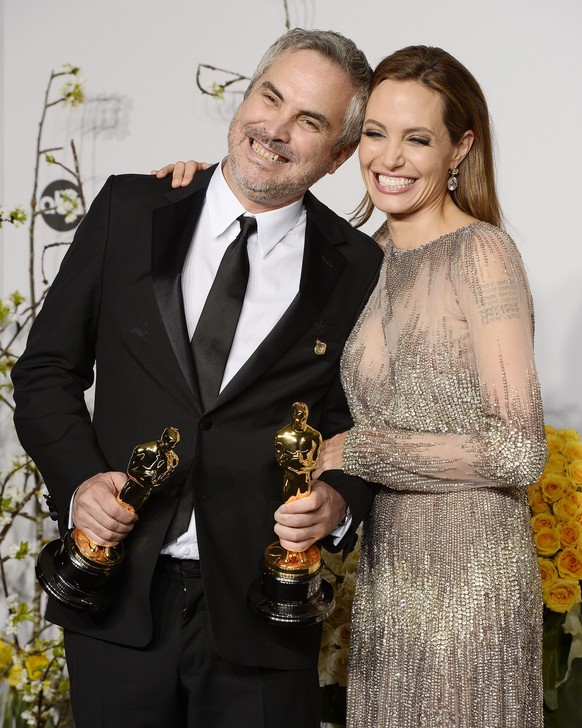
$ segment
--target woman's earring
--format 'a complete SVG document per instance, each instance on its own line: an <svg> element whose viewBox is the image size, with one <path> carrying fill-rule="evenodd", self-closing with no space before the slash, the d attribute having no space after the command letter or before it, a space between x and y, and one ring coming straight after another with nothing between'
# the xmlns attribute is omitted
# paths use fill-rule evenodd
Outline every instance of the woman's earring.
<svg viewBox="0 0 582 728"><path fill-rule="evenodd" d="M456 190L458 186L457 176L459 173L457 166L449 171L449 177L447 182L447 186L448 190L452 192Z"/></svg>

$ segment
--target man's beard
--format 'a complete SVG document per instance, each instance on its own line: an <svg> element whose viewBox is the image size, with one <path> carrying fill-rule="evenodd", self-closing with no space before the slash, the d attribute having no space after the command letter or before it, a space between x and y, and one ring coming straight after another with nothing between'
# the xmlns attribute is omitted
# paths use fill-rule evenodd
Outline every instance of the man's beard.
<svg viewBox="0 0 582 728"><path fill-rule="evenodd" d="M238 125L236 113L230 124L228 137L229 147L228 162L233 179L237 186L246 198L258 203L270 206L287 203L299 198L316 182L328 173L332 160L327 156L318 166L312 166L302 174L301 169L301 161L297 154L282 143L269 138L262 129L248 125L243 130ZM252 174L244 174L240 168L235 150L240 149L240 134L247 140L255 139L263 144L270 150L288 160L282 164L288 165L291 173L282 178L274 179L254 179ZM259 173L257 177L262 178L269 173ZM297 171L298 175L292 174L293 170Z"/></svg>

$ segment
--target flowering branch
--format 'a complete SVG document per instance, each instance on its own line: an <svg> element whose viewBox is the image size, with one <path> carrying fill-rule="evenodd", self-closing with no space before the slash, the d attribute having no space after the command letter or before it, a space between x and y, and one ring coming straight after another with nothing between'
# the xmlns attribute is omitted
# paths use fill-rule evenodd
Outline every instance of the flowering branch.
<svg viewBox="0 0 582 728"><path fill-rule="evenodd" d="M12 563L34 559L45 541L46 512L40 506L43 484L42 477L32 461L22 451L0 477L0 585L5 596L6 624L0 627L0 680L6 680L2 692L4 703L2 707L3 726L17 728L26 725L41 728L55 728L71 725L68 679L66 673L61 631L44 621L42 611L43 592L36 582L30 595L24 599L19 595L22 589L20 582L11 579ZM39 208L38 196L41 162L58 165L74 180L70 190L62 190L54 209L63 214L66 223L85 213L85 202L75 145L71 142L74 164L70 168L55 156L63 148L44 145L42 139L48 110L61 105L77 106L84 98L79 68L68 65L61 71L51 73L45 92L42 112L37 133L32 195L28 212L19 207L9 210L0 206L0 225L11 224L17 227L27 222L29 226L28 262L29 266L29 300L16 291L0 303L0 404L13 412L12 387L9 379L10 371L18 357L14 350L18 340L31 325L48 291L48 281L44 271L45 250L68 243L58 242L43 246L41 260L42 289L36 279L36 223L38 216L51 211ZM15 538L13 527L17 520L27 526L29 538ZM65 84L53 99L55 81L65 78Z"/></svg>

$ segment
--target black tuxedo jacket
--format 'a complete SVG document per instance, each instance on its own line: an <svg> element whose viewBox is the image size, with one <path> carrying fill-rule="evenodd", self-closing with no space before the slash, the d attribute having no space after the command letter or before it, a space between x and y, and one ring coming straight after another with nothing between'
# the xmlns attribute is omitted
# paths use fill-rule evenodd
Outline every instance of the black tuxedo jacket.
<svg viewBox="0 0 582 728"><path fill-rule="evenodd" d="M377 279L382 252L370 238L357 231L308 193L305 197L307 223L303 267L298 295L270 334L207 410L201 405L183 311L181 273L212 171L200 172L188 188L172 190L168 181L147 176L129 175L109 178L80 226L31 332L26 349L14 368L15 422L21 442L42 473L63 532L72 493L82 481L100 471L125 470L132 450L139 443L158 438L167 425L179 428L179 467L168 482L154 489L126 543L127 555L114 607L94 617L49 601L47 618L69 629L121 644L145 646L153 634L148 595L153 571L182 488L193 488L202 575L214 641L221 655L232 663L303 669L316 661L320 628L272 625L250 611L246 603L248 587L258 576L262 550L275 539L273 514L282 500L281 475L274 457L273 435L290 420L292 402L303 401L310 407L309 423L328 437L352 425L339 380L339 360L343 345ZM372 501L370 489L362 480L331 470L322 478L345 495L357 526ZM96 371L92 418L83 397ZM353 528L339 548L351 548L354 542ZM317 339L327 345L323 356L314 352Z"/></svg>

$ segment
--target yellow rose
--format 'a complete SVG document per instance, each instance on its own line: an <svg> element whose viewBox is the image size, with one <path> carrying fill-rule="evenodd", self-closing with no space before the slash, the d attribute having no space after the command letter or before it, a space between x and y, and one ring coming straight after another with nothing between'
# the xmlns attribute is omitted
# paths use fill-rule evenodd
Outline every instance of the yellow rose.
<svg viewBox="0 0 582 728"><path fill-rule="evenodd" d="M533 516L531 520L532 526L534 533L538 532L543 528L553 528L556 524L556 518L549 512L545 512L543 513L539 513Z"/></svg>
<svg viewBox="0 0 582 728"><path fill-rule="evenodd" d="M541 556L552 556L557 552L560 547L560 540L557 528L544 528L534 534L534 541L537 553Z"/></svg>
<svg viewBox="0 0 582 728"><path fill-rule="evenodd" d="M530 504L536 493L541 491L541 484L538 480L538 482L531 484L528 488L528 501Z"/></svg>
<svg viewBox="0 0 582 728"><path fill-rule="evenodd" d="M323 624L323 628L321 644L319 655L318 670L319 674L320 686L328 685L333 683L332 677L329 673L329 658L331 653L335 648L333 642L333 628L325 621Z"/></svg>
<svg viewBox="0 0 582 728"><path fill-rule="evenodd" d="M568 479L564 476L554 473L546 473L541 480L541 489L545 499L550 503L557 501L571 489L571 485Z"/></svg>
<svg viewBox="0 0 582 728"><path fill-rule="evenodd" d="M575 491L571 491L554 503L552 507L554 515L561 521L565 521L566 522L577 519L577 517L582 511L582 493Z"/></svg>
<svg viewBox="0 0 582 728"><path fill-rule="evenodd" d="M556 612L568 612L577 603L581 601L581 592L579 582L563 579L558 579L554 584L547 589L543 589L543 599L548 608Z"/></svg>
<svg viewBox="0 0 582 728"><path fill-rule="evenodd" d="M569 547L564 549L555 557L555 562L561 577L574 579L578 580L582 579L582 553L577 548Z"/></svg>
<svg viewBox="0 0 582 728"><path fill-rule="evenodd" d="M569 465L566 470L566 472L573 484L578 485L582 485L582 459L574 459ZM582 446L582 443L578 443L578 444Z"/></svg>
<svg viewBox="0 0 582 728"><path fill-rule="evenodd" d="M562 440L559 435L555 432L547 433L548 454L551 455L561 451L563 444Z"/></svg>
<svg viewBox="0 0 582 728"><path fill-rule="evenodd" d="M541 580L542 582L542 589L546 589L553 585L558 580L558 572L554 563L551 559L543 558L538 558L538 562Z"/></svg>
<svg viewBox="0 0 582 728"><path fill-rule="evenodd" d="M30 653L25 660L25 664L29 677L34 680L38 680L42 678L45 670L49 663L49 660L45 653Z"/></svg>
<svg viewBox="0 0 582 728"><path fill-rule="evenodd" d="M563 523L561 521L557 526L560 536L561 546L565 548L570 547L582 546L582 525L574 520Z"/></svg>
<svg viewBox="0 0 582 728"><path fill-rule="evenodd" d="M12 662L12 648L10 644L0 640L0 676L4 675Z"/></svg>
<svg viewBox="0 0 582 728"><path fill-rule="evenodd" d="M352 577L355 579L358 569L358 565L359 559L352 559L348 558L344 564L343 573L345 578Z"/></svg>
<svg viewBox="0 0 582 728"><path fill-rule="evenodd" d="M332 682L344 687L347 685L348 650L349 648L345 647L334 651L330 654L328 667Z"/></svg>
<svg viewBox="0 0 582 728"><path fill-rule="evenodd" d="M565 443L581 441L581 437L579 433L572 428L561 431L561 436Z"/></svg>
<svg viewBox="0 0 582 728"><path fill-rule="evenodd" d="M568 463L567 458L561 453L554 453L548 457L545 468L544 473L554 473L563 474Z"/></svg>
<svg viewBox="0 0 582 728"><path fill-rule="evenodd" d="M333 554L326 551L324 556L325 560L325 565L332 574L336 575L342 572L342 553Z"/></svg>
<svg viewBox="0 0 582 728"><path fill-rule="evenodd" d="M21 664L13 665L10 668L6 679L8 684L12 687L16 687L20 683L23 669Z"/></svg>
<svg viewBox="0 0 582 728"><path fill-rule="evenodd" d="M337 600L335 609L328 618L329 623L334 629L337 627L350 621L351 617L351 603L347 603L343 600Z"/></svg>
<svg viewBox="0 0 582 728"><path fill-rule="evenodd" d="M351 631L351 623L345 623L337 627L334 631L334 643L340 647L348 647L350 639Z"/></svg>
<svg viewBox="0 0 582 728"><path fill-rule="evenodd" d="M531 509L534 514L552 511L549 505L546 501L542 492L540 483L537 483L530 486L528 490L528 501Z"/></svg>

